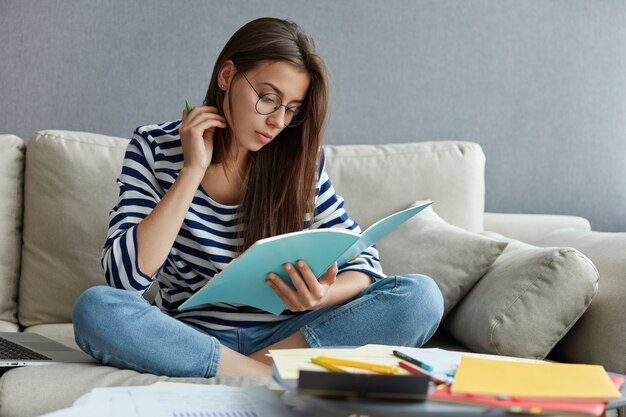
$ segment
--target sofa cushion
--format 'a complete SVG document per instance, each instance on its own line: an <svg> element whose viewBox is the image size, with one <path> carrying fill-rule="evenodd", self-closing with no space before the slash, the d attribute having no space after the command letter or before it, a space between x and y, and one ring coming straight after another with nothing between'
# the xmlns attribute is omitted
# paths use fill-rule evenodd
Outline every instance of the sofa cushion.
<svg viewBox="0 0 626 417"><path fill-rule="evenodd" d="M624 317L625 307L623 301L626 297L626 233L593 232L569 229L552 232L537 243L541 245L565 245L574 247L583 253L593 261L599 272L600 277L598 293L586 312L571 330L555 347L550 356L553 359L562 361L594 363L602 365L610 372L626 373L626 321Z"/></svg>
<svg viewBox="0 0 626 417"><path fill-rule="evenodd" d="M437 213L449 223L471 231L479 232L483 231L484 193L484 177L485 155L477 143L440 141L383 145L346 145L325 147L328 164L327 170L336 190L345 200L346 210L364 229L381 218L407 207L415 201L431 199L437 203Z"/></svg>
<svg viewBox="0 0 626 417"><path fill-rule="evenodd" d="M20 259L22 224L23 185L24 173L24 163L25 145L21 138L11 135L0 135L0 237L0 297L0 321L5 321L11 323L17 323L17 302L18 282L20 271ZM6 330L13 325L1 326Z"/></svg>
<svg viewBox="0 0 626 417"><path fill-rule="evenodd" d="M119 174L128 140L81 132L43 131L37 133L29 140L26 155L22 268L19 293L19 321L25 326L47 323L71 322L71 307L80 293L92 285L105 283L100 261L100 257L107 230L108 213L117 200L118 190L116 179Z"/></svg>
<svg viewBox="0 0 626 417"><path fill-rule="evenodd" d="M181 382L214 385L220 384L232 386L268 386L273 389L281 388L271 378L261 377L226 376L207 379L201 378L172 378L147 374L143 374L129 370L122 370L112 367L89 364L62 364L19 368L13 369L4 374L0 382L0 415L6 417L34 417L63 408L69 407L80 397L97 387L133 386L150 385L159 381Z"/></svg>
<svg viewBox="0 0 626 417"><path fill-rule="evenodd" d="M414 217L377 243L384 272L388 275L415 273L428 275L437 283L444 297L444 317L457 303L476 283L504 250L508 243L474 233L449 224L439 216L431 206ZM418 200L415 205L423 202ZM434 206L439 205L435 201Z"/></svg>
<svg viewBox="0 0 626 417"><path fill-rule="evenodd" d="M544 358L587 309L598 289L598 273L592 262L576 249L555 247L541 248L517 241L509 240L509 245L487 272L450 314L446 324L454 337L476 352L540 359ZM490 233L490 237L505 238Z"/></svg>
<svg viewBox="0 0 626 417"><path fill-rule="evenodd" d="M19 331L19 327L17 323L10 322L2 320L0 320L0 332L14 332Z"/></svg>

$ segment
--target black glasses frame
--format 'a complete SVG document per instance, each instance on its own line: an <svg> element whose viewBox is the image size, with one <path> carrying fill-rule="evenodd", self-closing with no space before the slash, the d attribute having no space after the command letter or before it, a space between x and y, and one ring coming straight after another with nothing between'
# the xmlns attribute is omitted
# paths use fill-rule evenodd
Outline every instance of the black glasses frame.
<svg viewBox="0 0 626 417"><path fill-rule="evenodd" d="M247 82L257 95L258 99L255 105L255 109L259 114L264 115L268 115L273 113L280 109L281 107L285 107L286 111L292 110L302 106L289 107L282 104L282 99L277 94L273 93L264 94L260 94L248 79L245 75L245 73L241 72L242 75ZM259 111L258 106L259 102L266 96L272 96L278 98L278 103L275 107L273 111L266 113ZM300 125L306 119L306 115L303 114L302 118L293 123L295 116L292 116L292 120L284 127L294 127Z"/></svg>

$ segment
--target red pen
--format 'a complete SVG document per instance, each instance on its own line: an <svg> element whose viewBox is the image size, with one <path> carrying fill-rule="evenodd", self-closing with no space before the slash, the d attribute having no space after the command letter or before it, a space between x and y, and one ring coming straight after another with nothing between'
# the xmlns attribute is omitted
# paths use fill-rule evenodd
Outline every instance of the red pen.
<svg viewBox="0 0 626 417"><path fill-rule="evenodd" d="M398 366L404 369L413 374L429 376L434 383L437 384L444 384L447 382L440 380L440 379L428 374L427 372L420 369L407 364L404 362L398 362Z"/></svg>

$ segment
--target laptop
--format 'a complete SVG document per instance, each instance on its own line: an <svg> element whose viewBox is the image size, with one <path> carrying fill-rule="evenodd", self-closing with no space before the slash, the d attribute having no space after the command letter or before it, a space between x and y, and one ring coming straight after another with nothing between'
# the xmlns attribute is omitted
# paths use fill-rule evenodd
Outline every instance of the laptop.
<svg viewBox="0 0 626 417"><path fill-rule="evenodd" d="M98 361L85 353L75 349L70 348L60 343L35 333L0 332L0 369L10 367L67 363L99 363Z"/></svg>

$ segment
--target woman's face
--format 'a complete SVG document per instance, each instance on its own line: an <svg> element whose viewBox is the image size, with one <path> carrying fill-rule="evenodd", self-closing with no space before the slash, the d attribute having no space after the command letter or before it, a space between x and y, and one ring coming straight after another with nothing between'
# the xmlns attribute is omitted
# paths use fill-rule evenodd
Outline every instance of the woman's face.
<svg viewBox="0 0 626 417"><path fill-rule="evenodd" d="M261 95L272 93L280 97L283 105L291 108L302 104L310 84L310 77L307 72L287 62L281 61L263 61L253 69L242 73L231 72L231 78L225 78L226 93L223 104L226 119L233 135L233 146L238 148L239 154L257 151L270 142L284 129L287 122L285 116L286 108L282 106L274 112L266 115L259 114L254 107L259 99L257 93Z"/></svg>

